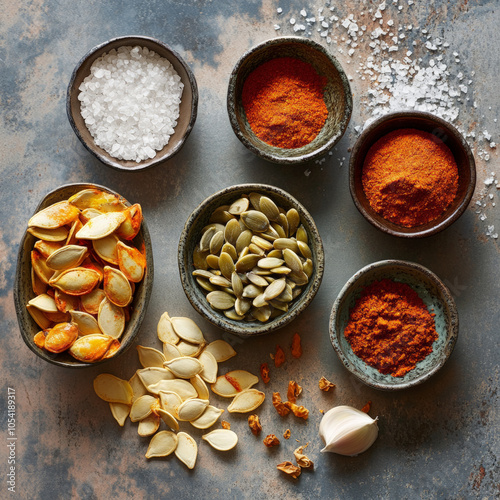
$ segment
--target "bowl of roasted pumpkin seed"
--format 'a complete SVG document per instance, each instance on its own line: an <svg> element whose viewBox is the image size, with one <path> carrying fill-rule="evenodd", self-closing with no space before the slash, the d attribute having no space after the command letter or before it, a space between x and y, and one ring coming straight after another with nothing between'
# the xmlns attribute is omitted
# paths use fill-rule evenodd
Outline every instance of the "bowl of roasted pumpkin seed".
<svg viewBox="0 0 500 500"><path fill-rule="evenodd" d="M85 367L108 360L124 352L132 343L141 325L151 293L153 278L153 259L149 233L139 204L132 204L117 193L105 187L93 184L68 184L51 191L42 200L29 220L19 249L14 294L17 316L22 338L30 349L41 358L54 364L67 367Z"/></svg>
<svg viewBox="0 0 500 500"><path fill-rule="evenodd" d="M303 205L287 192L277 187L261 184L242 184L229 187L215 193L200 204L189 217L180 238L178 260L182 285L188 299L197 311L218 327L243 338L271 332L284 326L297 317L312 301L321 283L324 267L324 254L322 241L313 219Z"/></svg>

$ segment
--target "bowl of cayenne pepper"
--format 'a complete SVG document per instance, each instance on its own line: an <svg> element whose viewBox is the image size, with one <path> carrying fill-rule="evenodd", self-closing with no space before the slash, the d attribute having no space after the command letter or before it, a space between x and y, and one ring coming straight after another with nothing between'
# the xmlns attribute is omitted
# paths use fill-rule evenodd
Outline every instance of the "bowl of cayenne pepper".
<svg viewBox="0 0 500 500"><path fill-rule="evenodd" d="M356 142L351 154L349 175L351 195L356 206L361 213L372 225L391 235L408 238L417 238L433 235L448 227L464 213L471 200L475 188L476 178L475 161L469 145L457 129L444 120L427 112L401 111L383 116L366 127Z"/></svg>
<svg viewBox="0 0 500 500"><path fill-rule="evenodd" d="M270 39L252 48L239 59L230 76L227 98L227 106L230 122L237 137L248 149L261 158L275 163L289 165L310 161L324 155L341 139L348 125L352 111L352 95L348 79L339 62L321 45L306 38L290 36Z"/></svg>
<svg viewBox="0 0 500 500"><path fill-rule="evenodd" d="M381 390L396 390L409 388L427 380L442 368L452 352L458 336L458 312L451 293L439 278L427 268L415 263L399 260L386 260L371 264L361 269L348 281L339 294L333 306L330 318L330 339L339 359L350 372L367 385Z"/></svg>

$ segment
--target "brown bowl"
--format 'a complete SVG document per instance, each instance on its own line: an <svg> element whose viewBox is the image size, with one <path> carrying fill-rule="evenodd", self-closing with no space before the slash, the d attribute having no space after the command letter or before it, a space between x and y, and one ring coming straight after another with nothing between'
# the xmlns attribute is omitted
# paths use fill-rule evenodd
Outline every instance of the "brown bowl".
<svg viewBox="0 0 500 500"><path fill-rule="evenodd" d="M147 267L142 281L136 285L130 318L120 339L121 346L117 353L111 358L94 363L83 363L76 360L67 352L56 354L51 353L36 346L33 339L40 328L34 321L25 306L34 296L31 284L31 254L36 238L26 231L21 241L18 253L16 275L14 285L14 299L21 336L28 347L38 356L44 360L56 365L71 368L84 368L107 362L124 353L132 344L138 332L145 315L152 289L154 273L154 267L152 249L150 237L146 222L143 220L140 231L133 241L136 248L145 248ZM119 196L117 193L103 186L89 183L64 185L48 193L40 203L34 212L35 213L57 202L67 199L81 190L95 188ZM130 206L129 202L124 200L125 205Z"/></svg>
<svg viewBox="0 0 500 500"><path fill-rule="evenodd" d="M455 127L444 120L427 112L409 111L402 111L383 116L367 126L355 143L350 159L349 174L350 190L352 198L357 208L370 223L379 229L391 235L407 238L416 238L428 236L438 233L452 224L464 213L472 197L475 188L476 178L475 161L471 150L467 142ZM364 162L367 154L372 145L382 137L395 130L406 128L418 129L430 133L445 144L451 151L457 164L459 177L457 194L454 200L441 216L426 224L410 228L397 225L385 219L373 210L365 194L362 183L362 174Z"/></svg>
<svg viewBox="0 0 500 500"><path fill-rule="evenodd" d="M66 108L69 121L77 136L87 150L103 163L118 170L129 171L142 170L161 163L173 157L182 147L190 133L196 120L198 103L198 90L196 80L190 68L176 51L160 41L149 37L139 36L125 36L112 39L93 48L81 59L72 73L67 92ZM82 82L90 73L90 69L94 61L105 53L122 46L137 46L146 47L164 58L168 59L180 77L184 85L180 109L180 113L175 130L168 143L151 159L144 160L139 163L131 160L120 160L111 156L108 152L96 145L94 140L86 126L81 114L80 101L78 100L79 88Z"/></svg>
<svg viewBox="0 0 500 500"><path fill-rule="evenodd" d="M326 154L342 137L348 125L352 111L352 95L348 79L339 62L321 45L307 38L289 36L270 39L256 46L244 54L236 64L230 76L227 99L227 106L230 122L237 137L248 149L261 158L275 163L287 165L310 161ZM324 100L328 110L328 116L324 126L316 138L308 144L299 148L291 149L281 148L269 145L257 137L251 129L246 117L242 102L242 92L245 81L249 74L260 65L270 60L279 57L290 57L297 58L312 65L318 74L327 78L327 83L324 93Z"/></svg>
<svg viewBox="0 0 500 500"><path fill-rule="evenodd" d="M178 263L182 285L187 298L195 309L208 320L218 327L243 338L266 334L285 326L298 316L312 301L320 286L324 270L324 253L322 241L317 228L311 216L303 206L293 197L285 191L277 187L261 184L242 184L229 187L215 193L200 204L189 217L180 238L178 250ZM308 235L308 241L313 255L314 271L308 283L304 288L300 296L292 302L288 311L264 323L257 321L240 321L229 319L221 312L212 309L206 299L205 294L192 275L194 269L193 260L193 250L199 243L203 227L207 225L211 215L217 207L236 201L242 194L253 192L264 194L269 197L286 210L294 208L298 211L303 225Z"/></svg>

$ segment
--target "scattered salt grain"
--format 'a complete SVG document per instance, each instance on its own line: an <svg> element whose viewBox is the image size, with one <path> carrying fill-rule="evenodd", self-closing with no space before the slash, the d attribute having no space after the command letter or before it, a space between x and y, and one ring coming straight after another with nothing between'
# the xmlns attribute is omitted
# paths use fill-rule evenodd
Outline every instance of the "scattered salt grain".
<svg viewBox="0 0 500 500"><path fill-rule="evenodd" d="M146 48L129 46L111 50L96 60L91 67L91 74L82 81L78 98L81 104L81 114L96 144L115 158L139 162L154 157L168 142L176 127L183 88L182 80L169 61Z"/></svg>

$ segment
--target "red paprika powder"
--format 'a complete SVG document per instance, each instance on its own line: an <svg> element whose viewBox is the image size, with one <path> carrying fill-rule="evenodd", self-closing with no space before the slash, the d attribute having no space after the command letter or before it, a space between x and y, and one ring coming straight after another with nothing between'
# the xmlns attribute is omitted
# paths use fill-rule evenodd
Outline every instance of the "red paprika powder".
<svg viewBox="0 0 500 500"><path fill-rule="evenodd" d="M377 141L369 150L363 166L362 181L364 191L372 208L384 218L400 226L413 227L425 224L437 218L450 206L456 195L458 187L458 169L452 153L444 143L430 133L414 129L401 129L389 133Z"/></svg>
<svg viewBox="0 0 500 500"><path fill-rule="evenodd" d="M299 59L288 57L282 57L270 60L259 66L249 74L243 86L242 95L242 101L246 116L252 130L261 140L273 146L290 149L301 147L311 142L321 130L329 113L323 98L324 89L327 81L326 77L320 76L310 64Z"/></svg>
<svg viewBox="0 0 500 500"><path fill-rule="evenodd" d="M374 282L365 288L350 313L350 317L343 334L357 356L383 374L390 374L395 377L402 377L433 351L432 345L438 337L434 320L421 298L409 285L387 279Z"/></svg>

